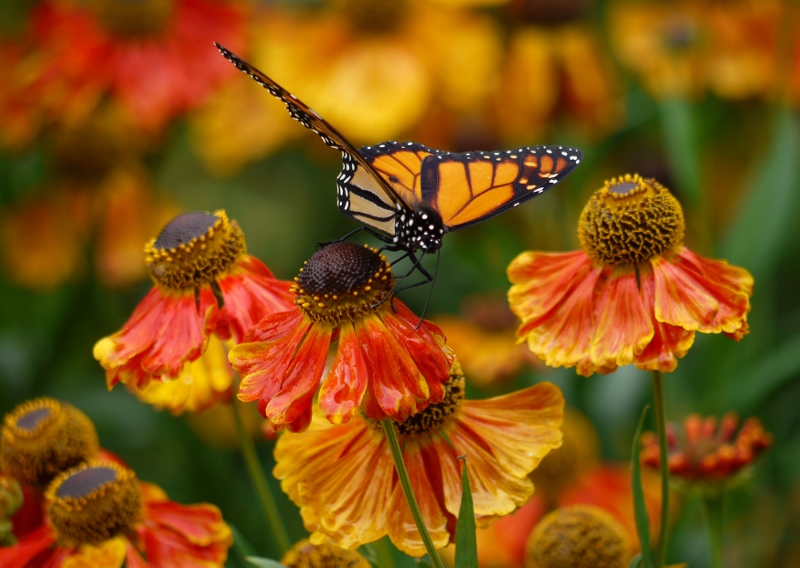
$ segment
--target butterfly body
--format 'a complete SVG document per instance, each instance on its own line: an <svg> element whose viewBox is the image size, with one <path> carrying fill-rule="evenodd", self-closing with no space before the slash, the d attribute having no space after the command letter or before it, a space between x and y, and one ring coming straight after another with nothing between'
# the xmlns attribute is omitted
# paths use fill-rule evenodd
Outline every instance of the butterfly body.
<svg viewBox="0 0 800 568"><path fill-rule="evenodd" d="M535 146L503 151L454 153L433 149L414 142L387 142L357 149L342 135L310 108L270 78L223 47L216 44L221 53L238 68L249 75L285 104L292 118L319 135L325 144L342 151L342 169L337 178L337 204L340 212L383 234L387 243L395 249L413 252L433 253L439 250L446 233L482 222L545 192L562 180L577 167L582 159L580 150L564 146Z"/></svg>

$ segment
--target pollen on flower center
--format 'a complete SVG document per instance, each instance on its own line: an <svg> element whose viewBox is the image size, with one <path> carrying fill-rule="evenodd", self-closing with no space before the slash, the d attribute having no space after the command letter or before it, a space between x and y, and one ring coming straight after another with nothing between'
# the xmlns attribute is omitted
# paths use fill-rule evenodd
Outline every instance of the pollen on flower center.
<svg viewBox="0 0 800 568"><path fill-rule="evenodd" d="M133 36L140 36L151 35L163 30L174 9L174 0L92 0L91 5L98 18L109 31L122 35Z"/></svg>
<svg viewBox="0 0 800 568"><path fill-rule="evenodd" d="M682 245L684 230L684 221L681 206L665 187L652 179L643 179L637 174L627 174L605 182L604 187L595 192L585 207L581 215L578 232L582 248L593 259L604 264L614 266L620 265L631 266L647 262L655 256L664 256Z"/></svg>
<svg viewBox="0 0 800 568"><path fill-rule="evenodd" d="M167 289L180 290L211 282L225 271L247 251L243 234L236 221L229 221L224 210L218 210L213 214L202 212L192 212L181 215L172 220L161 232L157 238L150 241L145 247L146 261L148 270L155 283Z"/></svg>
<svg viewBox="0 0 800 568"><path fill-rule="evenodd" d="M84 544L97 544L119 533L129 533L141 518L143 513L141 492L135 474L130 470L112 462L91 461L64 472L52 481L45 494L48 504L48 514L59 543L68 547Z"/></svg>
<svg viewBox="0 0 800 568"><path fill-rule="evenodd" d="M305 264L296 278L292 290L296 295L295 302L311 319L336 323L344 319L352 319L359 314L373 310L375 305L383 301L394 287L394 280L388 260L374 248L364 247L348 242L339 242L328 245L315 253Z"/></svg>

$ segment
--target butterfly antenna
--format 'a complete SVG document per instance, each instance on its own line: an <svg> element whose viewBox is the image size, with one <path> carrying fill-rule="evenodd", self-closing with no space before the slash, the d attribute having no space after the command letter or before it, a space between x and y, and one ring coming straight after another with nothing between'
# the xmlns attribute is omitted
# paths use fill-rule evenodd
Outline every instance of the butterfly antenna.
<svg viewBox="0 0 800 568"><path fill-rule="evenodd" d="M429 293L422 311L419 322L415 328L415 331L418 330L422 323L428 308L432 295L433 290L438 273L439 265L440 264L441 248L437 249L437 259L434 272L433 277L428 280L430 283Z"/></svg>
<svg viewBox="0 0 800 568"><path fill-rule="evenodd" d="M336 244L342 242L346 240L352 236L365 229L366 228L362 226L349 232L341 238L332 241L321 243L316 243L316 248L318 250L324 247L332 244Z"/></svg>

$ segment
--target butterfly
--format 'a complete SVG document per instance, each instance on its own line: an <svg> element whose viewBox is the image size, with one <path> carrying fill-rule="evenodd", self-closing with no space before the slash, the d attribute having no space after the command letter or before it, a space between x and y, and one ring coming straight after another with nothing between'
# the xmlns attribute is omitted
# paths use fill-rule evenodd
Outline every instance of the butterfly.
<svg viewBox="0 0 800 568"><path fill-rule="evenodd" d="M395 250L404 250L417 263L414 252L433 253L441 248L444 234L482 222L544 193L569 175L582 161L582 151L568 146L535 146L503 151L453 153L430 148L415 142L386 142L357 149L339 132L310 108L270 78L219 44L215 43L221 54L284 103L292 118L319 135L325 144L342 152L342 169L337 178L337 204L340 212L370 228Z"/></svg>

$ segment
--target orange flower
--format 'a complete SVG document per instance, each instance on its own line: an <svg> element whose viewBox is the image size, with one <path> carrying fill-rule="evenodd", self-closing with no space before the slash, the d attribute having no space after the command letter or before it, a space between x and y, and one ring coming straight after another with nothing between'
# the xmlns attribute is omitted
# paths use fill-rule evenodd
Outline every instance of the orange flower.
<svg viewBox="0 0 800 568"><path fill-rule="evenodd" d="M644 370L672 371L691 346L696 332L724 333L737 341L747 333L747 315L754 279L743 269L698 256L683 245L684 222L681 207L669 191L654 180L628 175L610 180L593 195L582 213L578 232L583 250L566 253L524 252L508 266L508 275L513 285L508 293L511 309L523 321L517 333L520 341L526 341L532 352L551 366L577 367L578 374L608 373L629 362Z"/></svg>
<svg viewBox="0 0 800 568"><path fill-rule="evenodd" d="M225 524L216 506L205 504L186 506L170 501L162 490L154 485L137 481L133 472L113 461L93 461L66 471L54 481L47 491L47 522L22 538L13 546L0 548L0 565L6 568L29 568L59 566L66 568L117 568L125 562L132 567L164 567L196 565L221 568L225 562L232 539L230 528Z"/></svg>
<svg viewBox="0 0 800 568"><path fill-rule="evenodd" d="M178 377L187 362L197 360L204 351L212 332L224 340L232 338L238 343L249 328L265 315L288 309L291 305L289 283L277 280L263 263L247 254L243 234L236 221L229 221L224 211L220 210L213 214L198 212L180 215L168 224L156 239L152 239L146 246L147 266L155 285L120 331L97 342L94 348L94 356L105 369L109 388L120 382L139 388L145 387L153 378L172 379ZM220 308L215 291L222 296L225 305Z"/></svg>
<svg viewBox="0 0 800 568"><path fill-rule="evenodd" d="M387 416L401 420L442 399L449 374L449 358L442 350L444 339L436 325L419 320L400 300L391 298L394 282L388 260L376 250L346 242L327 245L311 257L295 280L295 309L274 314L261 320L230 353L230 363L243 376L238 397L244 401L258 400L260 413L277 426L286 425L293 431L305 430L311 420L312 400L323 375L329 347L334 337L338 337L338 347L331 369L320 390L319 405L325 416L334 423L347 422L361 406L369 417L377 421Z"/></svg>
<svg viewBox="0 0 800 568"><path fill-rule="evenodd" d="M73 117L83 116L109 95L118 100L137 124L145 129L157 132L172 118L198 105L206 96L231 70L217 55L211 42L217 40L234 49L242 48L244 31L241 12L234 4L204 0L148 0L134 3L97 0L86 8L69 3L44 3L33 12L33 23L37 55L44 60L38 81L47 93L44 103L58 114Z"/></svg>
<svg viewBox="0 0 800 568"><path fill-rule="evenodd" d="M464 377L456 361L444 400L401 422L395 422L411 483L425 522L437 547L446 546L453 538L462 493L460 456L465 454L477 523L485 527L499 517L510 514L526 502L534 490L528 475L550 451L560 445L563 398L558 388L550 383L542 383L511 394L482 401L464 401ZM276 466L274 472L283 489L299 507L312 542L330 541L345 548L353 548L387 535L398 548L413 556L420 556L426 553L399 484L388 445L380 424L362 415L342 426L334 426L317 416L303 435L282 434L275 447Z"/></svg>
<svg viewBox="0 0 800 568"><path fill-rule="evenodd" d="M757 418L748 418L737 433L739 420L735 413L726 413L719 422L715 417L704 418L696 414L688 415L680 432L674 424L668 424L667 430L668 450L669 454L668 461L670 475L688 482L701 481L715 483L728 481L751 463L772 444L772 436L766 432ZM653 432L646 432L642 437L642 448L641 457L642 463L654 468L659 468L658 442Z"/></svg>

